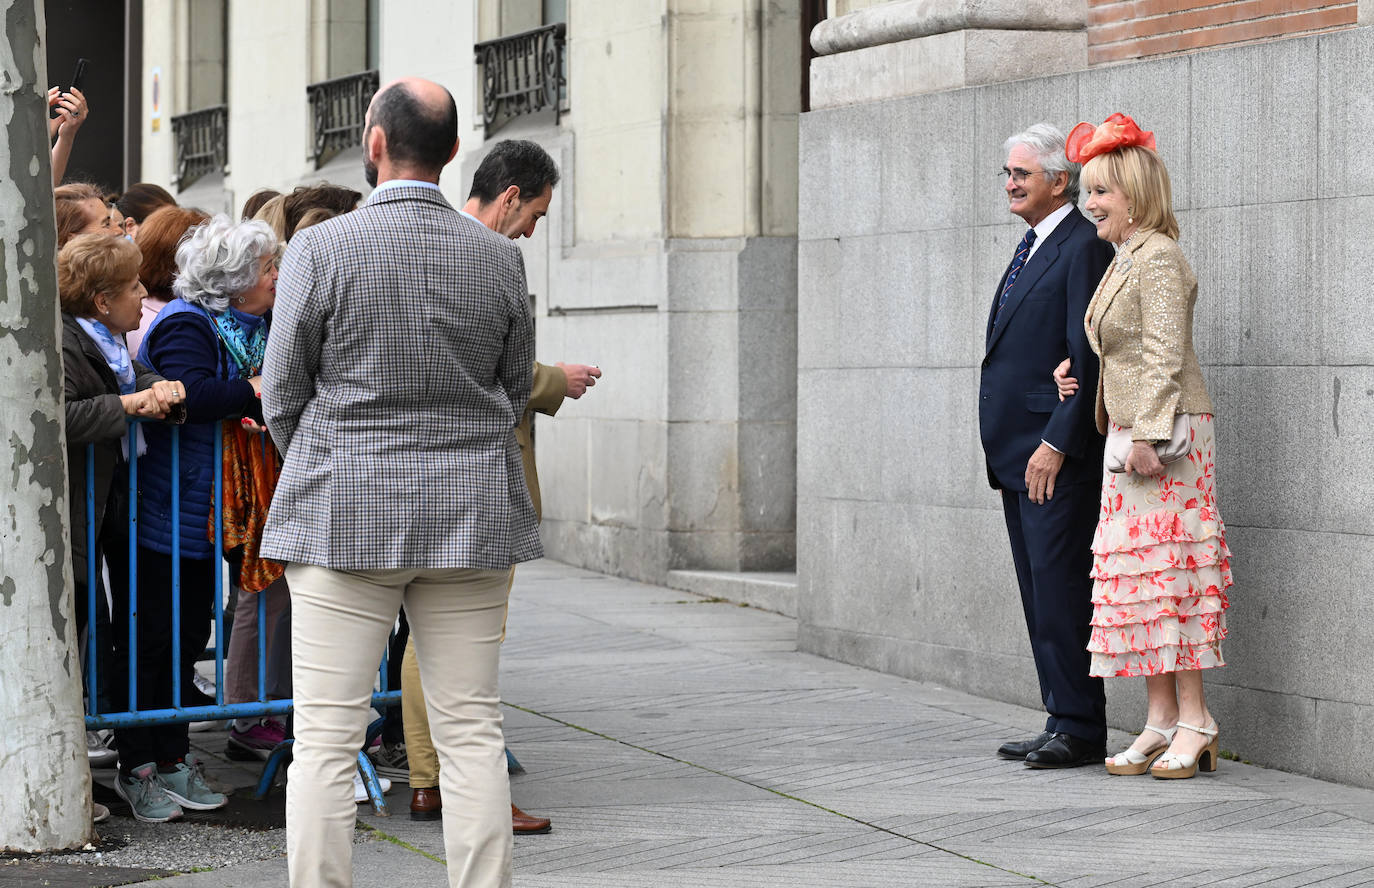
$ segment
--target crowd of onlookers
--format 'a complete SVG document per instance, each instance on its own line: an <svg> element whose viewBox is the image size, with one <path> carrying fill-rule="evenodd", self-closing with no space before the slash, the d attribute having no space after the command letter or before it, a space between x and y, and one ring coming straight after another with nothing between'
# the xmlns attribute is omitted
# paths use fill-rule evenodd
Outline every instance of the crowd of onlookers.
<svg viewBox="0 0 1374 888"><path fill-rule="evenodd" d="M77 131L89 112L80 90L50 91L52 152L70 475L71 546L78 628L85 657L92 581L95 585L95 686L85 689L95 713L156 710L290 698L290 603L280 564L258 557L258 544L280 468L280 456L261 422L261 372L280 258L293 234L358 206L360 192L327 184L297 188L288 194L262 189L246 200L239 220L179 205L171 193L152 183L137 183L117 194L92 183L59 184ZM203 725L183 721L87 733L87 754L92 767L118 766L115 788L139 820L157 823L226 805L226 797L208 785L187 733ZM288 736L284 719L236 718L228 727L228 755L263 759ZM216 581L228 564L224 626L226 658L222 694L194 668L213 633ZM216 438L221 445L222 507L219 517L223 559L216 559L214 500ZM173 622L173 572L179 575L180 621ZM130 650L130 595L136 595L136 641ZM135 672L137 701L128 700L129 668ZM88 483L95 503L89 532L86 512ZM129 502L129 472L136 472L136 502ZM260 686L259 646L267 664ZM103 805L94 806L97 821L109 814ZM87 446L95 453L88 479Z"/></svg>

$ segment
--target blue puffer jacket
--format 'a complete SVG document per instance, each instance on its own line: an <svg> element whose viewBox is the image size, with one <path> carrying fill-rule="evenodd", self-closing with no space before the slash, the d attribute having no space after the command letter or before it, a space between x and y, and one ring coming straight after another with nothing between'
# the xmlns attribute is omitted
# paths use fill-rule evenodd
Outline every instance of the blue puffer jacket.
<svg viewBox="0 0 1374 888"><path fill-rule="evenodd" d="M188 412L186 424L180 427L179 512L181 557L210 559L214 552L207 528L213 500L214 472L214 442L221 420L249 416L261 422L261 406L248 380L239 379L206 311L177 298L163 308L143 336L138 359L167 379L180 381L184 385ZM148 452L137 461L139 498L138 519L138 541L141 546L167 554L172 554L172 430L159 424L144 425Z"/></svg>

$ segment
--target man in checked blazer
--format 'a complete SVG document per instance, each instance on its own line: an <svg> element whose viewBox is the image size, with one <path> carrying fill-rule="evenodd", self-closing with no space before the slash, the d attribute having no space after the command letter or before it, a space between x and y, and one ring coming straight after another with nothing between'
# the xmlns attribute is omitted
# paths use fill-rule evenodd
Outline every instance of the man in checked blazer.
<svg viewBox="0 0 1374 888"><path fill-rule="evenodd" d="M1111 246L1097 237L1095 227L1077 210L1078 168L1064 157L1064 136L1051 125L1038 124L1006 141L1005 187L1010 210L1029 226L997 288L989 313L979 399L980 429L990 484L1000 491L1043 703L1049 715L1044 732L1032 739L1005 743L997 752L1004 758L1020 759L1033 768L1061 768L1101 761L1105 754L1105 698L1102 680L1090 677L1090 657L1086 650L1092 613L1091 548L1099 508L1104 438L1096 431L1092 403L1077 397L1060 402L1051 373L1066 356L1083 386L1096 387L1099 362L1088 346L1083 320L1086 308L1113 255Z"/></svg>
<svg viewBox="0 0 1374 888"><path fill-rule="evenodd" d="M442 767L445 845L450 886L509 886L512 842L497 675L509 567L543 554L514 431L530 396L533 360L532 322L521 254L511 242L455 211L438 190L439 173L458 151L456 106L446 89L429 81L406 79L385 86L371 101L364 134L364 168L376 190L360 209L298 233L284 257L262 382L265 421L286 458L264 533L263 555L286 562L292 601L296 749L287 799L288 867L293 888L352 885L351 844L356 812L350 785L365 731L373 679L399 607L405 606L423 675L444 676L428 684L429 724Z"/></svg>

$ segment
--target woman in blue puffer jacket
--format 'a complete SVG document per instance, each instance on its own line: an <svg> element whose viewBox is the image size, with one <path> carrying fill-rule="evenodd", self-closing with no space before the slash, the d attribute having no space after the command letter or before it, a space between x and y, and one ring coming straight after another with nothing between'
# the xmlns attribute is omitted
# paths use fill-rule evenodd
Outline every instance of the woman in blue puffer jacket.
<svg viewBox="0 0 1374 888"><path fill-rule="evenodd" d="M180 432L178 519L180 556L181 625L172 626L173 532L172 440L168 430L146 426L147 456L138 461L138 709L147 710L170 708L174 683L183 682L209 639L216 574L221 568L207 531L213 499L214 441L222 420L244 418L260 423L260 373L281 248L271 229L263 222L235 222L220 215L190 231L177 250L176 296L146 330L138 358L148 366L184 384L187 419ZM119 729L120 776L115 789L130 802L138 819L157 823L180 816L180 808L204 810L223 806L225 798L205 785L183 724ZM113 579L115 644L127 646L128 583L126 577ZM181 664L171 669L172 632L179 632Z"/></svg>

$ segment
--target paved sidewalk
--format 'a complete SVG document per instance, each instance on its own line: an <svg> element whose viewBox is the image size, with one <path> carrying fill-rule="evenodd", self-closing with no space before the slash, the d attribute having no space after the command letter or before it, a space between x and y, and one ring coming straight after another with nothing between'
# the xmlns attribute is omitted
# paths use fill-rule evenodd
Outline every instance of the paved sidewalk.
<svg viewBox="0 0 1374 888"><path fill-rule="evenodd" d="M1182 782L1108 776L1100 768L1035 772L992 755L999 742L1039 731L1044 717L1033 712L796 653L792 619L543 561L518 569L503 663L508 741L528 772L512 778L513 798L525 810L554 818L553 834L516 838L515 885L519 888L691 886L703 888L888 886L1113 886L1374 886L1374 793L1223 760L1217 773ZM444 885L440 826L407 818L408 787L399 783L389 797L396 817L362 819L402 843L377 841L354 847L359 885ZM165 888L286 885L283 859L163 880ZM1113 749L1130 739L1114 732Z"/></svg>

